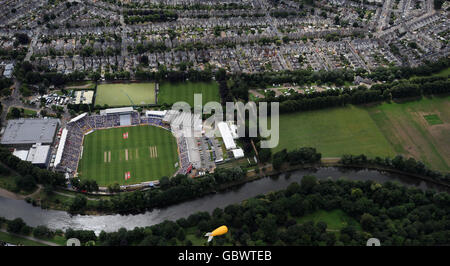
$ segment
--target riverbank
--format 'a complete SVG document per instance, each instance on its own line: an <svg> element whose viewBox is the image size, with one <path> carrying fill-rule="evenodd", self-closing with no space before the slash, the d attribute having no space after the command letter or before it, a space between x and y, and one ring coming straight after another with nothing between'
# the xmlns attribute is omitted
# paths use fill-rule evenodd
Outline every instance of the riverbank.
<svg viewBox="0 0 450 266"><path fill-rule="evenodd" d="M271 164L267 164L262 167L256 169L252 169L248 171L246 176L244 179L240 180L221 186L218 190L227 189L234 186L240 185L244 183L249 182L260 179L265 177L278 175L298 170L307 169L316 169L324 167L334 167L346 169L365 169L374 170L382 172L386 172L414 178L428 182L434 183L434 184L448 188L450 188L450 184L439 181L426 176L415 174L410 173L393 169L369 164L361 165L345 165L340 162L340 158L322 158L320 163L314 164L289 165L285 164L278 170L275 170Z"/></svg>
<svg viewBox="0 0 450 266"><path fill-rule="evenodd" d="M404 176L419 181L429 182L450 189L450 185L427 177L408 173L392 169L371 165L345 165L340 162L340 158L322 158L321 163L311 164L293 165L283 164L280 170L275 170L271 164L267 164L254 169L248 170L244 178L218 186L212 189L205 191L202 195L188 200L193 200L197 198L202 198L211 194L229 190L247 183L267 177L280 175L285 173L288 174L300 170L316 171L321 168L336 167L345 170L349 169L370 170L389 173ZM35 206L39 206L44 209L48 209L65 211L69 211L71 205L77 195L84 195L76 192L60 191L55 191L49 195L41 191L36 191L32 197L27 197L27 202ZM109 196L92 195L85 195L87 202L85 210L80 213L84 215L102 215L115 214L115 212L100 210L98 201L102 200L107 203L112 198ZM24 199L25 197L6 191L5 190L4 197L12 199ZM123 192L126 193L134 193L132 192Z"/></svg>

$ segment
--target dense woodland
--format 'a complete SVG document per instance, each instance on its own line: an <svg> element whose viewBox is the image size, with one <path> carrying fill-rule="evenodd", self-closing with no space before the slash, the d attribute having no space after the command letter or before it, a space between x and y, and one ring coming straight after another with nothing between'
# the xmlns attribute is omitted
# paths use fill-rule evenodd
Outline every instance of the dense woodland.
<svg viewBox="0 0 450 266"><path fill-rule="evenodd" d="M214 238L210 245L246 245L250 246L269 245L305 245L320 246L365 245L367 240L372 237L379 238L383 246L398 245L448 245L450 238L450 195L446 192L424 191L413 187L409 188L389 182L382 185L373 181L325 180L318 181L314 176L304 176L300 185L295 182L288 186L286 190L279 191L249 199L239 204L230 205L222 209L217 208L212 213L200 212L175 221L168 221L145 228L136 228L132 230L121 229L112 233L101 232L98 238L93 231L68 229L64 234L67 239L74 237L80 239L83 244L90 245L95 241L95 245L117 246L126 245L160 246L175 245L193 245L191 238L202 239L204 234L222 225L227 225L229 232L224 236ZM298 219L317 210L331 211L338 209L346 213L355 222L349 222L339 230L328 230L328 224L322 221L297 223ZM20 218L13 221L8 221L8 231L18 233L30 232L50 238L55 233L42 226L31 230Z"/></svg>

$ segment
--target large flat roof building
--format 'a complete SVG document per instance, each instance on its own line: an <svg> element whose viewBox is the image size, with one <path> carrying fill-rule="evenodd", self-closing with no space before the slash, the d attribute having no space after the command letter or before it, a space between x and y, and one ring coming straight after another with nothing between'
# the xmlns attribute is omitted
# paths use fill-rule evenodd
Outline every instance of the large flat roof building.
<svg viewBox="0 0 450 266"><path fill-rule="evenodd" d="M101 110L100 109L100 114L102 115L119 114L129 114L133 112L135 112L134 111L133 107L122 107L118 108L112 108Z"/></svg>
<svg viewBox="0 0 450 266"><path fill-rule="evenodd" d="M17 119L15 120L9 120L7 124L3 135L0 141L1 144L8 145L30 145L37 143L48 144L52 144L56 133L59 122L59 119Z"/></svg>

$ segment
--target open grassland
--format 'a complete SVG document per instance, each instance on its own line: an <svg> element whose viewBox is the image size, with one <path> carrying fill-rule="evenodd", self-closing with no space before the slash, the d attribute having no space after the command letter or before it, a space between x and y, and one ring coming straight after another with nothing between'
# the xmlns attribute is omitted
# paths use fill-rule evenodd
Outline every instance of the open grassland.
<svg viewBox="0 0 450 266"><path fill-rule="evenodd" d="M336 108L280 115L280 136L279 145L273 149L274 153L283 149L293 150L291 149L308 146L314 147L325 157L339 157L344 154L364 154L370 157L380 156L385 157L392 157L399 154L420 160L433 169L446 172L450 171L450 96L443 96L399 103L385 103L368 107L356 107L351 105L341 108Z"/></svg>
<svg viewBox="0 0 450 266"><path fill-rule="evenodd" d="M78 171L81 179L95 179L100 186L106 186L116 182L119 184L130 184L139 183L145 181L157 180L164 176L171 176L176 172L175 163L178 162L178 157L176 140L170 131L160 128L152 126L135 126L98 130L84 137L84 148ZM125 173L130 172L130 178L125 181ZM123 134L128 132L128 138L124 138Z"/></svg>
<svg viewBox="0 0 450 266"><path fill-rule="evenodd" d="M220 98L219 94L218 85L216 82L188 82L170 83L166 82L159 85L158 100L157 98L158 104L172 104L179 101L184 101L190 104L190 106L194 106L194 93L202 94L202 105L210 101L220 102Z"/></svg>
<svg viewBox="0 0 450 266"><path fill-rule="evenodd" d="M0 230L0 241L3 241L12 244L16 245L31 246L46 246L46 245L41 243L26 239L18 236L12 235L8 233L2 232Z"/></svg>
<svg viewBox="0 0 450 266"><path fill-rule="evenodd" d="M345 107L280 115L280 132L279 145L272 150L275 152L285 149L290 150L301 147L314 147L321 153L323 157L338 157L344 154L365 154L368 156L391 156L395 155L394 150L368 113L364 108L357 107L349 105Z"/></svg>
<svg viewBox="0 0 450 266"><path fill-rule="evenodd" d="M312 221L315 224L322 221L326 223L328 231L336 232L347 226L353 226L357 230L361 230L360 224L353 218L349 216L340 209L336 209L331 211L319 210L296 219L298 224L301 224Z"/></svg>
<svg viewBox="0 0 450 266"><path fill-rule="evenodd" d="M396 153L412 157L421 161L434 169L448 172L450 169L450 96L441 97L425 98L419 100L400 103L385 103L368 109L370 115L384 134L394 149Z"/></svg>
<svg viewBox="0 0 450 266"><path fill-rule="evenodd" d="M105 104L109 106L119 106L144 105L155 104L155 83L121 83L119 84L101 84L97 86L97 90L96 94L95 105L105 106Z"/></svg>

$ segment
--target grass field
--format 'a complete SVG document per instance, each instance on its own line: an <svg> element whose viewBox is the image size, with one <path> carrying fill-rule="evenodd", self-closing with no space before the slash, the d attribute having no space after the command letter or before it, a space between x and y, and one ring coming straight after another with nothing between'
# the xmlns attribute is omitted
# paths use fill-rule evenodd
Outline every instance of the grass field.
<svg viewBox="0 0 450 266"><path fill-rule="evenodd" d="M78 169L79 175L81 179L95 179L100 186L106 186L116 182L120 184L130 184L159 179L163 176L171 176L176 172L175 164L178 160L177 147L176 140L171 132L157 127L149 126L137 126L133 127L127 127L98 130L84 137L82 160L81 158ZM130 172L131 178L125 181L125 172ZM128 132L128 138L124 139L122 134Z"/></svg>
<svg viewBox="0 0 450 266"><path fill-rule="evenodd" d="M210 101L215 101L220 102L220 98L219 94L218 85L216 82L191 82L169 83L166 82L159 85L158 100L158 104L172 104L178 101L184 101L190 104L190 106L194 106L194 93L202 93L202 105Z"/></svg>
<svg viewBox="0 0 450 266"><path fill-rule="evenodd" d="M285 148L289 150L300 147L315 147L321 153L323 157L338 157L344 154L359 154L363 153L369 156L391 156L395 155L394 150L370 116L368 112L363 108L351 106L341 108L337 108L280 115L280 132L279 145L273 149L274 152L279 151Z"/></svg>
<svg viewBox="0 0 450 266"><path fill-rule="evenodd" d="M124 83L122 84L101 84L97 86L97 90L96 94L95 105L103 106L106 104L109 106L119 106L142 105L155 104L155 83Z"/></svg>
<svg viewBox="0 0 450 266"><path fill-rule="evenodd" d="M280 137L279 144L272 152L276 152L285 148L291 150L295 148L308 146L315 147L325 157L338 157L344 154L365 154L371 157L379 156L384 157L392 157L399 154L420 160L433 169L446 172L450 171L450 96L429 98L401 103L385 103L369 107L361 107L351 106L313 111L284 114L280 116Z"/></svg>
<svg viewBox="0 0 450 266"><path fill-rule="evenodd" d="M369 114L376 123L391 144L397 154L401 154L411 156L421 161L435 169L450 172L450 96L442 97L424 98L420 100L392 104L384 103L374 107L368 108Z"/></svg>
<svg viewBox="0 0 450 266"><path fill-rule="evenodd" d="M311 221L315 224L321 221L327 223L327 230L332 231L338 231L345 227L349 225L354 226L356 230L361 230L360 224L353 218L349 216L341 210L337 209L331 211L319 210L315 212L301 217L296 219L298 224L302 224Z"/></svg>

